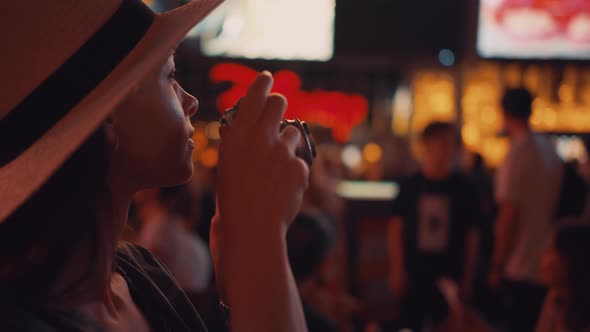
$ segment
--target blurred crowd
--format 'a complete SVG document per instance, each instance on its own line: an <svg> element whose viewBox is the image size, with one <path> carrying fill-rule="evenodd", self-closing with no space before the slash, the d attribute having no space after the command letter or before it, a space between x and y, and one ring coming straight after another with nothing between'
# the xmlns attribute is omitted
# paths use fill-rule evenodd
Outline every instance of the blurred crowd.
<svg viewBox="0 0 590 332"><path fill-rule="evenodd" d="M348 240L345 234L348 215L346 201L336 193L341 180L356 178L342 162L340 147L326 139L322 128L312 128L318 144L318 157L313 163L310 182L302 208L288 232L287 239L290 264L298 285L310 331L534 331L541 332L590 331L590 269L585 261L590 255L590 206L587 193L590 182L590 162L563 162L558 156L551 140L542 134L533 132L529 126L533 97L526 89L508 89L502 100L505 130L511 141L511 148L498 170L487 169L482 157L465 149L456 125L444 122L431 122L416 138L415 160L405 162L409 166L393 175L383 171L375 175L370 168L360 178L374 180L390 179L399 184L399 192L391 203L386 230L388 266L388 291L395 304L388 319L381 321L362 320L363 301L351 294L346 281ZM162 260L200 311L204 312L212 331L227 331L227 318L215 292L215 279L208 247L210 221L215 212L215 168L200 167L192 181L180 187L140 192L136 195L130 218L129 240L147 248Z"/></svg>
<svg viewBox="0 0 590 332"><path fill-rule="evenodd" d="M587 186L590 182L586 171L588 164L565 163L558 157L553 143L548 137L532 131L529 124L532 108L533 96L524 88L506 90L502 102L505 133L511 140L510 149L502 164L493 174L484 168L480 157L461 150L461 141L454 125L440 122L430 123L420 135L419 172L399 182L401 191L393 203L392 216L388 226L389 266L389 286L399 305L398 317L393 324L395 330L406 328L413 331L586 331L590 326L585 301L589 300L584 262L588 254L581 242L589 242Z"/></svg>

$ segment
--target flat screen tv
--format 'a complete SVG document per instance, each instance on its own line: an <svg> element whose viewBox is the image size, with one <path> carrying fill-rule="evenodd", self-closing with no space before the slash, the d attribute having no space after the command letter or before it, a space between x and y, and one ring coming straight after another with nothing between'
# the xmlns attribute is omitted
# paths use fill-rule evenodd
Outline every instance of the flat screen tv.
<svg viewBox="0 0 590 332"><path fill-rule="evenodd" d="M577 60L590 60L590 0L480 0L478 25L477 48L479 55L486 58L529 59L554 59Z"/></svg>
<svg viewBox="0 0 590 332"><path fill-rule="evenodd" d="M202 50L205 55L217 57L326 61L333 56L334 39L335 0L227 0L191 34L200 36Z"/></svg>

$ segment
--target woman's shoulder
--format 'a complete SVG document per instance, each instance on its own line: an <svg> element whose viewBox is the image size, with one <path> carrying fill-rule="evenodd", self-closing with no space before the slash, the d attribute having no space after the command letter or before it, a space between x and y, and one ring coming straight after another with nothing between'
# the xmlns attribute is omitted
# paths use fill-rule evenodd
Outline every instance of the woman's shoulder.
<svg viewBox="0 0 590 332"><path fill-rule="evenodd" d="M134 286L143 281L151 281L168 296L170 292L182 292L175 278L165 265L153 255L150 251L143 247L126 242L123 242L118 245L115 262L116 271L120 273L129 281L133 282Z"/></svg>
<svg viewBox="0 0 590 332"><path fill-rule="evenodd" d="M122 242L118 244L116 256L118 261L121 260L125 260L133 265L140 266L156 266L158 267L162 265L153 254L143 247L127 242Z"/></svg>
<svg viewBox="0 0 590 332"><path fill-rule="evenodd" d="M146 249L136 245L124 242L119 244L117 251L115 263L115 270L123 276L128 284L133 298L136 303L148 317L159 317L161 322L150 322L155 325L178 326L173 330L184 331L204 331L205 329L201 319L196 310L171 273L159 260Z"/></svg>
<svg viewBox="0 0 590 332"><path fill-rule="evenodd" d="M115 262L115 271L120 273L131 285L130 286L142 292L149 290L156 290L169 299L184 297L184 293L173 275L167 267L147 249L137 245L126 242L121 242L118 247Z"/></svg>

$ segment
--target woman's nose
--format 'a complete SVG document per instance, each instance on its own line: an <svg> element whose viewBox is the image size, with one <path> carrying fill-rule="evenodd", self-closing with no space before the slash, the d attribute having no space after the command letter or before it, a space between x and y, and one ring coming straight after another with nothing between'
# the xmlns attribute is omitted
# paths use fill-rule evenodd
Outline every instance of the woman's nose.
<svg viewBox="0 0 590 332"><path fill-rule="evenodd" d="M196 112L198 110L199 104L198 100L193 96L187 92L181 87L180 88L182 95L182 106L185 113L188 117L192 117Z"/></svg>

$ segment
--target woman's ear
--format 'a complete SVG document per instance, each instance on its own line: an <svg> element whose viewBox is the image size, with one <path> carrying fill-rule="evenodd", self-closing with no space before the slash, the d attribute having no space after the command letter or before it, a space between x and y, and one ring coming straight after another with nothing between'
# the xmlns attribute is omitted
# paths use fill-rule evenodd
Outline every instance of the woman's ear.
<svg viewBox="0 0 590 332"><path fill-rule="evenodd" d="M109 117L105 122L103 126L105 131L108 143L112 150L112 151L116 151L119 147L119 139L115 129L114 123L112 118Z"/></svg>

